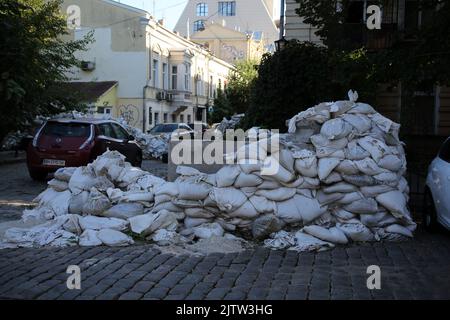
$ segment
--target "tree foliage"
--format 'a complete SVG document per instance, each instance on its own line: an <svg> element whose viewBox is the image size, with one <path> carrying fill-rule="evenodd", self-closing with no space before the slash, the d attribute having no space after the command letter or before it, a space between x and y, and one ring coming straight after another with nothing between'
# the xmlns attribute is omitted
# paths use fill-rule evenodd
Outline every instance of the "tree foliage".
<svg viewBox="0 0 450 320"><path fill-rule="evenodd" d="M0 138L8 132L31 120L37 115L49 115L79 106L79 97L73 95L69 92L63 92L58 84L68 80L67 71L71 68L79 64L74 55L75 51L84 50L88 43L92 41L91 35L81 40L75 41L65 41L62 36L67 35L67 27L65 18L61 14L60 10L61 0L0 0L0 110L2 114L0 122Z"/></svg>

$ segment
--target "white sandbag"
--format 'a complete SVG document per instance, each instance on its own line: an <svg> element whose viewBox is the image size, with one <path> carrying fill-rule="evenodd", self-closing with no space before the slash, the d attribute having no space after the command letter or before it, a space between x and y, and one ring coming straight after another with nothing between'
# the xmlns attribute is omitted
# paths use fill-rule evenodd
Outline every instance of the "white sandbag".
<svg viewBox="0 0 450 320"><path fill-rule="evenodd" d="M261 189L271 190L276 189L282 187L282 186L279 182L272 180L265 180L256 188Z"/></svg>
<svg viewBox="0 0 450 320"><path fill-rule="evenodd" d="M257 187L244 187L240 188L240 189L248 198L254 195L257 190L258 190Z"/></svg>
<svg viewBox="0 0 450 320"><path fill-rule="evenodd" d="M68 185L71 192L76 195L83 191L88 191L94 186L96 182L96 178L93 171L90 167L78 167L72 175L69 181Z"/></svg>
<svg viewBox="0 0 450 320"><path fill-rule="evenodd" d="M372 126L371 120L366 116L362 114L357 115L353 114L345 114L341 116L343 120L348 123L354 127L356 131L360 134L364 133L370 130Z"/></svg>
<svg viewBox="0 0 450 320"><path fill-rule="evenodd" d="M181 181L183 182L178 182L178 188L179 192L178 197L179 199L190 200L202 200L206 198L211 190L212 186L206 183L201 182L195 183L191 181Z"/></svg>
<svg viewBox="0 0 450 320"><path fill-rule="evenodd" d="M120 200L120 201L125 202L151 202L155 199L153 193L146 191L126 191L128 192L124 192Z"/></svg>
<svg viewBox="0 0 450 320"><path fill-rule="evenodd" d="M342 151L347 145L349 143L347 138L343 138L334 140L331 140L321 134L311 136L311 142L316 149L316 156L319 158L327 157L336 152ZM346 155L342 153L342 157Z"/></svg>
<svg viewBox="0 0 450 320"><path fill-rule="evenodd" d="M316 198L319 202L321 205L325 205L332 204L338 201L344 197L344 194L342 193L325 193L321 190L320 189L317 193Z"/></svg>
<svg viewBox="0 0 450 320"><path fill-rule="evenodd" d="M343 181L342 177L339 173L335 172L331 172L323 181L322 179L323 184L329 185L337 183Z"/></svg>
<svg viewBox="0 0 450 320"><path fill-rule="evenodd" d="M342 231L343 231L346 236L350 239L356 242L374 241L375 239L374 234L365 226L361 223L337 223L336 227Z"/></svg>
<svg viewBox="0 0 450 320"><path fill-rule="evenodd" d="M198 238L203 239L208 239L214 236L217 237L222 237L224 233L224 230L219 223L206 223L199 226L193 228L195 236Z"/></svg>
<svg viewBox="0 0 450 320"><path fill-rule="evenodd" d="M159 206L158 205L163 203L170 202L173 198L172 196L164 194L159 195L155 196L154 202L155 206Z"/></svg>
<svg viewBox="0 0 450 320"><path fill-rule="evenodd" d="M373 186L369 186L361 187L360 190L363 195L368 198L373 198L382 193L385 193L394 190L394 188L387 185L377 185Z"/></svg>
<svg viewBox="0 0 450 320"><path fill-rule="evenodd" d="M357 191L358 189L357 187L351 184L344 182L340 182L324 188L321 190L325 193L348 193Z"/></svg>
<svg viewBox="0 0 450 320"><path fill-rule="evenodd" d="M403 166L403 162L398 156L394 155L387 155L380 159L380 161L378 163L379 166L385 169L396 172L397 171Z"/></svg>
<svg viewBox="0 0 450 320"><path fill-rule="evenodd" d="M255 239L262 239L275 232L278 232L283 226L282 221L272 214L267 214L262 216L255 219L252 224L252 234Z"/></svg>
<svg viewBox="0 0 450 320"><path fill-rule="evenodd" d="M194 218L204 218L208 219L210 218L214 218L215 214L203 208L186 208L184 212L185 212L186 216Z"/></svg>
<svg viewBox="0 0 450 320"><path fill-rule="evenodd" d="M97 237L98 231L90 229L87 229L80 235L79 240L79 245L82 246L97 246L102 245L103 242Z"/></svg>
<svg viewBox="0 0 450 320"><path fill-rule="evenodd" d="M194 168L180 165L181 166L177 166L176 171L176 172L178 175L187 176L195 176L203 174L198 170Z"/></svg>
<svg viewBox="0 0 450 320"><path fill-rule="evenodd" d="M272 213L276 211L276 205L275 201L269 200L265 197L256 195L250 197L249 200L257 211L262 214L267 213Z"/></svg>
<svg viewBox="0 0 450 320"><path fill-rule="evenodd" d="M119 231L108 229L103 229L97 232L97 238L102 241L102 243L108 246L126 246L134 243L133 239L125 234Z"/></svg>
<svg viewBox="0 0 450 320"><path fill-rule="evenodd" d="M113 151L108 150L100 156L95 160L93 162L90 166L92 167L96 175L99 176L104 175L108 173L108 169L113 165L115 165L123 167L125 166L125 156L115 150Z"/></svg>
<svg viewBox="0 0 450 320"><path fill-rule="evenodd" d="M406 206L406 201L404 195L399 191L391 191L386 193L380 194L375 198L377 202L381 204L382 206L390 211L394 217L399 218L410 215Z"/></svg>
<svg viewBox="0 0 450 320"><path fill-rule="evenodd" d="M340 162L342 160L335 158L320 158L318 162L318 176L320 180L325 180L328 176L333 170Z"/></svg>
<svg viewBox="0 0 450 320"><path fill-rule="evenodd" d="M356 141L350 141L347 146L344 150L345 156L346 159L351 160L361 160L366 158L370 156L370 153L368 152L358 145Z"/></svg>
<svg viewBox="0 0 450 320"><path fill-rule="evenodd" d="M68 182L57 179L53 179L49 181L48 182L49 187L50 187L56 191L60 192L64 191L68 189Z"/></svg>
<svg viewBox="0 0 450 320"><path fill-rule="evenodd" d="M320 133L329 139L332 140L343 138L347 136L351 131L352 130L352 126L348 123L344 121L340 118L337 118L326 121L321 128Z"/></svg>
<svg viewBox="0 0 450 320"><path fill-rule="evenodd" d="M239 165L242 172L249 174L255 172L259 172L261 168L262 164L262 161L259 161L251 159L242 159L238 161L238 165Z"/></svg>
<svg viewBox="0 0 450 320"><path fill-rule="evenodd" d="M136 167L128 167L126 166L122 171L120 175L117 180L125 185L128 185L134 182L138 179L146 174L146 172Z"/></svg>
<svg viewBox="0 0 450 320"><path fill-rule="evenodd" d="M174 197L178 196L179 191L178 188L178 184L173 182L168 182L157 186L155 189L155 194L156 196L163 195L170 195L168 196Z"/></svg>
<svg viewBox="0 0 450 320"><path fill-rule="evenodd" d="M65 168L60 168L54 173L54 177L59 180L62 181L69 182L71 177L77 168L75 167L63 167Z"/></svg>
<svg viewBox="0 0 450 320"><path fill-rule="evenodd" d="M352 160L344 160L339 163L339 165L334 169L339 173L348 175L352 175L360 173L358 168Z"/></svg>
<svg viewBox="0 0 450 320"><path fill-rule="evenodd" d="M212 200L216 202L218 208L223 211L230 212L234 211L244 204L245 201L247 201L247 198L243 192L237 189L229 187L227 188L218 188L214 187L211 191L209 196L210 196Z"/></svg>
<svg viewBox="0 0 450 320"><path fill-rule="evenodd" d="M329 228L329 229L316 225L312 225L308 226L305 226L302 230L302 231L319 239L336 244L347 244L348 240L345 234L339 229L335 227Z"/></svg>
<svg viewBox="0 0 450 320"><path fill-rule="evenodd" d="M246 219L253 219L260 215L259 214L259 213L252 204L253 203L248 200L247 200L240 207L233 211L227 214L231 217L236 217Z"/></svg>
<svg viewBox="0 0 450 320"><path fill-rule="evenodd" d="M307 223L314 220L327 211L327 206L321 206L317 199L311 199L297 194L289 200L277 202L277 210L275 215L281 219L289 223L303 222Z"/></svg>
<svg viewBox="0 0 450 320"><path fill-rule="evenodd" d="M295 170L299 173L304 176L313 178L317 177L318 173L317 163L317 159L315 155L311 155L313 156L302 158L296 159L295 162Z"/></svg>
<svg viewBox="0 0 450 320"><path fill-rule="evenodd" d="M128 221L122 219L91 216L85 216L78 219L80 227L84 230L89 229L97 230L106 229L110 229L120 231L125 231L128 227Z"/></svg>
<svg viewBox="0 0 450 320"><path fill-rule="evenodd" d="M377 181L373 177L365 175L347 175L343 174L342 177L343 180L351 184L361 187L368 186L372 186L377 184Z"/></svg>
<svg viewBox="0 0 450 320"><path fill-rule="evenodd" d="M378 181L381 184L387 184L394 187L397 186L399 180L399 176L395 173L391 172L384 172L373 176L377 182Z"/></svg>
<svg viewBox="0 0 450 320"><path fill-rule="evenodd" d="M324 251L334 247L334 244L319 239L315 237L305 233L299 231L294 234L295 242L295 246L291 247L290 251L291 250L300 251L298 252Z"/></svg>
<svg viewBox="0 0 450 320"><path fill-rule="evenodd" d="M200 218L186 217L184 220L184 224L186 228L193 228L202 225L202 224L211 222L211 219L204 218Z"/></svg>
<svg viewBox="0 0 450 320"><path fill-rule="evenodd" d="M42 192L36 199L32 200L35 202L38 201L39 207L46 207L53 211L56 216L66 215L68 212L69 202L71 198L71 192L68 190L62 192L58 192L52 189L53 188L49 188Z"/></svg>
<svg viewBox="0 0 450 320"><path fill-rule="evenodd" d="M393 224L385 228L385 231L389 233L395 233L400 234L407 237L411 238L413 237L413 233L407 228L398 224Z"/></svg>
<svg viewBox="0 0 450 320"><path fill-rule="evenodd" d="M263 165L261 169L260 173L262 177L269 177L279 182L288 183L294 179L295 175L293 171L289 171L282 166L280 164L274 156L268 156L264 161Z"/></svg>
<svg viewBox="0 0 450 320"><path fill-rule="evenodd" d="M374 227L381 226L380 222L384 219L387 213L384 211L380 211L374 214L360 214L360 220L365 226L370 227Z"/></svg>
<svg viewBox="0 0 450 320"><path fill-rule="evenodd" d="M109 209L112 205L108 197L103 194L93 187L94 188L91 188L89 196L87 202L84 204L83 209L83 214L88 215L100 215L105 211Z"/></svg>
<svg viewBox="0 0 450 320"><path fill-rule="evenodd" d="M186 200L175 198L170 201L176 206L184 209L185 208L194 208L203 206L203 202L200 200Z"/></svg>
<svg viewBox="0 0 450 320"><path fill-rule="evenodd" d="M382 158L385 154L389 150L387 145L383 142L382 141L369 136L365 136L365 137L358 139L357 142L360 146L368 152L369 152L372 158L377 162Z"/></svg>
<svg viewBox="0 0 450 320"><path fill-rule="evenodd" d="M262 178L255 174L248 174L241 172L234 182L234 187L238 188L251 187L255 187L262 183L263 182Z"/></svg>
<svg viewBox="0 0 450 320"><path fill-rule="evenodd" d="M302 184L297 187L297 188L302 189L315 189L319 188L320 184L320 180L318 178L314 178L304 177L304 180Z"/></svg>
<svg viewBox="0 0 450 320"><path fill-rule="evenodd" d="M356 192L346 193L342 195L344 195L343 198L340 199L336 201L338 203L336 204L346 205L362 199L364 198L363 194L361 192L357 191Z"/></svg>
<svg viewBox="0 0 450 320"><path fill-rule="evenodd" d="M141 190L148 191L152 191L153 193L153 189L167 182L164 179L154 176L150 174L145 174L137 179L135 183L135 184L139 186Z"/></svg>
<svg viewBox="0 0 450 320"><path fill-rule="evenodd" d="M333 208L331 211L332 215L333 215L340 220L347 220L355 218L356 215L341 208Z"/></svg>
<svg viewBox="0 0 450 320"><path fill-rule="evenodd" d="M98 176L100 177L96 177L95 182L92 187L92 188L96 188L98 191L105 192L109 188L114 188L114 184L105 176Z"/></svg>
<svg viewBox="0 0 450 320"><path fill-rule="evenodd" d="M359 160L355 160L354 163L357 167L359 171L366 175L373 176L381 173L386 171L384 169L380 168L374 160L370 158L365 158L367 159Z"/></svg>
<svg viewBox="0 0 450 320"><path fill-rule="evenodd" d="M282 167L283 166L286 170L290 171L293 171L294 169L294 163L295 159L294 159L291 151L287 149L282 149L278 151L280 152L273 154L272 152L272 156L275 156Z"/></svg>
<svg viewBox="0 0 450 320"><path fill-rule="evenodd" d="M362 198L364 199L357 200L348 204L344 206L344 209L350 212L360 214L367 214L374 213L378 212L378 205L376 201L372 198Z"/></svg>
<svg viewBox="0 0 450 320"><path fill-rule="evenodd" d="M154 206L151 212L152 213L158 213L159 211L166 210L172 212L182 212L183 210L183 208L179 207L172 202L176 199L172 199L174 200L168 202L160 203L159 204ZM198 203L200 203L199 201Z"/></svg>
<svg viewBox="0 0 450 320"><path fill-rule="evenodd" d="M147 236L159 229L175 230L178 224L176 217L173 213L166 210L163 210L155 214L145 214L129 218L130 225L131 231L138 234L143 236Z"/></svg>
<svg viewBox="0 0 450 320"><path fill-rule="evenodd" d="M138 203L121 203L116 205L115 205L100 214L101 216L106 217L112 218L127 219L134 216L140 215L144 213L144 207L142 204Z"/></svg>
<svg viewBox="0 0 450 320"><path fill-rule="evenodd" d="M108 178L112 181L117 181L122 173L123 169L124 171L124 166L122 165L115 164L111 164L108 168L107 174Z"/></svg>
<svg viewBox="0 0 450 320"><path fill-rule="evenodd" d="M67 216L66 214L67 220L63 225L63 229L69 232L74 234L79 235L82 233L82 229L79 223L79 218L81 218L81 216L74 214L68 214ZM63 217L65 216L60 216Z"/></svg>
<svg viewBox="0 0 450 320"><path fill-rule="evenodd" d="M357 102L348 112L348 113L352 114L375 114L376 112L370 105L365 103Z"/></svg>
<svg viewBox="0 0 450 320"><path fill-rule="evenodd" d="M267 151L265 147L264 143L252 142L252 143L245 145L238 149L236 153L236 157L237 161L239 161L245 159L264 160L267 156Z"/></svg>
<svg viewBox="0 0 450 320"><path fill-rule="evenodd" d="M284 187L280 188L271 190L267 190L261 189L256 191L255 194L256 196L260 196L273 201L283 201L292 198L296 193L296 189L292 188L285 188Z"/></svg>
<svg viewBox="0 0 450 320"><path fill-rule="evenodd" d="M229 187L233 185L236 179L240 173L240 169L239 166L233 165L227 165L223 167L216 173L216 183L217 187L221 188L224 187Z"/></svg>

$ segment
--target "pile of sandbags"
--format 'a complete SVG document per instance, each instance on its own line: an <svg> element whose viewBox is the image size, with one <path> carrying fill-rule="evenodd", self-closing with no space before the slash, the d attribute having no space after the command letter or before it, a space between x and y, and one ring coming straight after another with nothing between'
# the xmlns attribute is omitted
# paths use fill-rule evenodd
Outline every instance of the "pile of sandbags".
<svg viewBox="0 0 450 320"><path fill-rule="evenodd" d="M220 131L223 135L225 134L227 129L235 129L237 125L238 125L245 115L246 114L236 114L232 116L231 117L229 121L227 118L223 118L223 119L217 127L216 130Z"/></svg>
<svg viewBox="0 0 450 320"><path fill-rule="evenodd" d="M179 177L173 182L167 182L125 162L124 157L117 152L108 151L86 167L59 169L49 184L49 188L37 197L37 209L25 211L23 219L46 219L51 221L28 230L13 229L7 231L3 244L17 246L64 245L129 245L133 242L128 233L157 243L176 244L214 237L233 237L232 233L250 235L256 240L264 240L265 247L274 248L287 248L300 251L323 250L352 242L399 240L411 237L416 225L412 220L407 206L409 189L405 179L406 161L402 144L398 137L399 126L376 112L370 105L356 102L356 94L349 92L350 100L331 103L322 103L298 114L289 121L289 133L284 135L273 134L249 141L227 158L234 160L233 164L226 165L214 174L206 174L189 167L177 166Z"/></svg>

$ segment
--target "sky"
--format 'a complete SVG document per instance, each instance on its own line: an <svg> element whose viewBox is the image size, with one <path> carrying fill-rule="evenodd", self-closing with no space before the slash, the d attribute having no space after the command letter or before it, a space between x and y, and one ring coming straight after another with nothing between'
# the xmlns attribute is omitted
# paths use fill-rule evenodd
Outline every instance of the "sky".
<svg viewBox="0 0 450 320"><path fill-rule="evenodd" d="M188 2L188 0L124 0L114 0L122 3L146 10L148 12L153 15L156 19L160 19L164 18L165 27L171 30L173 30L183 10Z"/></svg>

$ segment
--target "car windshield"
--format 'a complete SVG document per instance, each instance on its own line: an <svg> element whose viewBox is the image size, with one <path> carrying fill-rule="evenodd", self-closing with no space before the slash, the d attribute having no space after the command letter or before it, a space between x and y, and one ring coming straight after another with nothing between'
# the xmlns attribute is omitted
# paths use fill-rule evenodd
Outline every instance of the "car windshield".
<svg viewBox="0 0 450 320"><path fill-rule="evenodd" d="M42 132L43 135L51 136L66 137L88 137L90 134L90 124L82 123L68 123L52 122L48 122L45 126Z"/></svg>
<svg viewBox="0 0 450 320"><path fill-rule="evenodd" d="M168 133L173 132L178 129L178 124L163 124L165 125L159 124L161 125L157 125L153 128L150 131L151 134L164 133Z"/></svg>

